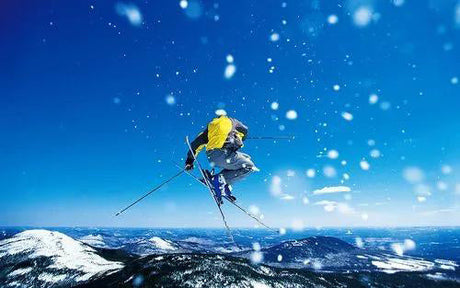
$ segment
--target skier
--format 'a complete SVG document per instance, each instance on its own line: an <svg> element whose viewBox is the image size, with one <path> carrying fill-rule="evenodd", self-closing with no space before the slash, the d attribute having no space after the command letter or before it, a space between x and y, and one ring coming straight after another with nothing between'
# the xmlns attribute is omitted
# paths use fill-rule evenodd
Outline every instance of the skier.
<svg viewBox="0 0 460 288"><path fill-rule="evenodd" d="M221 168L220 174L212 175L207 169L205 172L206 177L212 186L219 202L222 203L222 195L231 201L237 200L231 193L231 184L244 178L254 171L259 171L251 160L249 155L238 151L243 145L243 141L247 138L249 128L236 119L222 115L219 117L215 118L207 125L206 129L197 136L191 143L191 147L196 157L201 150L206 146L206 155L212 166ZM185 170L189 171L194 168L194 157L189 150L185 164Z"/></svg>

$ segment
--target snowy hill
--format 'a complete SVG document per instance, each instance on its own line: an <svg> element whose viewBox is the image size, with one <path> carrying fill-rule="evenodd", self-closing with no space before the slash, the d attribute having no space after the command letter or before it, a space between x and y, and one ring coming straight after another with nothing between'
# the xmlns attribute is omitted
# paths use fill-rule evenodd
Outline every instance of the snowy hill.
<svg viewBox="0 0 460 288"><path fill-rule="evenodd" d="M11 287L21 286L34 287L48 287L52 285L70 285L87 281L91 278L97 275L108 274L115 272L123 267L123 263L117 262L109 261L98 255L96 250L89 246L79 241L77 241L61 233L45 230L28 230L17 234L11 238L0 241L0 284Z"/></svg>
<svg viewBox="0 0 460 288"><path fill-rule="evenodd" d="M135 286L158 287L226 287L230 286L239 287L348 287L367 286L390 287L399 286L422 287L454 287L457 283L457 265L454 261L438 260L432 262L421 259L360 249L337 238L316 236L298 240L286 241L271 247L231 254L219 254L208 251L190 253L182 245L188 243L214 245L215 243L205 243L199 239L191 238L181 241L174 241L156 236L129 243L134 246L117 249L95 248L58 232L43 230L29 230L0 241L0 287L67 287L75 285L82 287L131 287ZM97 245L103 245L100 237L85 237L91 242ZM262 253L261 263L253 263L252 253ZM128 250L137 250L137 255L127 253ZM154 255L146 255L150 251Z"/></svg>
<svg viewBox="0 0 460 288"><path fill-rule="evenodd" d="M248 260L227 255L207 254L166 254L164 255L154 255L143 257L131 262L121 271L96 280L81 286L86 288L95 287L184 287L190 288L199 287L241 287L256 288L277 287L281 288L294 287L406 287L457 287L456 281L447 281L442 274L437 280L431 279L420 273L402 273L390 274L374 272L330 273L315 272L303 269L289 269L259 265L252 265Z"/></svg>
<svg viewBox="0 0 460 288"><path fill-rule="evenodd" d="M424 260L419 258L403 256L371 250L366 250L360 249L341 240L333 237L316 236L298 240L287 241L280 244L253 252L254 251L235 254L243 257L251 259L255 253L260 253L261 262L271 266L307 269L311 269L317 271L332 271L336 272L355 271L379 271L387 273L392 273L404 271L410 272L419 271L426 271L440 269L447 270L437 263Z"/></svg>
<svg viewBox="0 0 460 288"><path fill-rule="evenodd" d="M123 246L122 249L131 253L142 256L154 254L175 253L188 252L182 249L176 244L171 241L160 238L155 236L148 239L143 239L132 243L128 243Z"/></svg>

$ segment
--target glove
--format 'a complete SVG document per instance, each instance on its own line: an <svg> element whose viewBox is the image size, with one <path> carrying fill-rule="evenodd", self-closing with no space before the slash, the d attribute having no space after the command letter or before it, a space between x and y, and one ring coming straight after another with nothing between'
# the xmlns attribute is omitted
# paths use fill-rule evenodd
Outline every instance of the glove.
<svg viewBox="0 0 460 288"><path fill-rule="evenodd" d="M193 161L194 163L194 159L192 158L187 158L186 162L185 163L185 170L188 171L192 170L194 168Z"/></svg>

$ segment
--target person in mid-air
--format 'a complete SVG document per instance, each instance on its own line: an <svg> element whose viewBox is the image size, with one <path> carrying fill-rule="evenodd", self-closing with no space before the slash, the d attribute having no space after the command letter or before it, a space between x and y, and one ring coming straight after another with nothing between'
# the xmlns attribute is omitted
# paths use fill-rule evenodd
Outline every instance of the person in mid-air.
<svg viewBox="0 0 460 288"><path fill-rule="evenodd" d="M243 141L247 138L248 132L248 127L236 119L222 115L219 117L215 118L207 125L206 129L202 132L192 141L191 145L194 155L189 150L185 164L185 170L193 170L195 158L202 149L206 146L206 154L211 166L221 168L221 172L213 176L209 171L205 171L205 174L213 188L219 202L222 203L221 199L222 195L231 201L237 200L231 193L231 184L244 178L254 171L258 171L251 159L249 155L238 151L243 145Z"/></svg>

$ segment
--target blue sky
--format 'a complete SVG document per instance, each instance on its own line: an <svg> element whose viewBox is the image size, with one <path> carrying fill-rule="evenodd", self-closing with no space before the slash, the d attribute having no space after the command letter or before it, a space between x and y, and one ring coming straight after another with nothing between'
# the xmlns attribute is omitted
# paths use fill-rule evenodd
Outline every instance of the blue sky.
<svg viewBox="0 0 460 288"><path fill-rule="evenodd" d="M247 141L244 149L262 171L235 185L235 194L241 202L271 225L299 229L303 227L340 226L459 225L460 169L459 63L460 3L455 1L264 1L189 1L78 1L73 3L57 1L25 2L8 1L4 6L5 14L0 21L0 92L2 103L0 110L0 158L2 162L0 177L0 225L67 226L222 227L216 209L207 192L186 174L119 217L113 217L114 213L178 171L171 161L182 162L186 151L184 136L195 136L220 108L248 125L252 136L296 135L295 141ZM253 221L225 204L224 208L231 226L252 227ZM341 192L324 194L315 190L337 186ZM231 65L237 70L226 79L224 72ZM294 120L285 116L292 109L297 116Z"/></svg>

